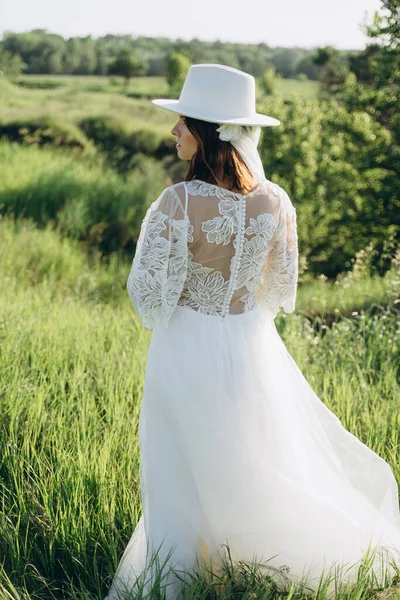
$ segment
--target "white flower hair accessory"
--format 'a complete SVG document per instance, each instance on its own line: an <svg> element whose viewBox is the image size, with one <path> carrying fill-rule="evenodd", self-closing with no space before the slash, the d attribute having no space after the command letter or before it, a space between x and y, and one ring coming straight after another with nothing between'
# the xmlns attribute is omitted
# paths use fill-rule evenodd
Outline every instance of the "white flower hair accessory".
<svg viewBox="0 0 400 600"><path fill-rule="evenodd" d="M244 130L243 126L239 125L223 124L216 130L219 134L219 138L223 141L229 141L227 142L238 141L244 134Z"/></svg>

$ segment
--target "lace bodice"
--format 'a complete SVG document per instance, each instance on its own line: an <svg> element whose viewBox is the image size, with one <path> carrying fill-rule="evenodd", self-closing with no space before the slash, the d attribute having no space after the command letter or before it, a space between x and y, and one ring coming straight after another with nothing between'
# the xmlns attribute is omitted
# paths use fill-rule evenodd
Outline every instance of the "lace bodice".
<svg viewBox="0 0 400 600"><path fill-rule="evenodd" d="M179 183L165 189L149 208L143 221L127 285L130 298L144 326L150 328L167 327L175 307L179 304L208 315L222 318L252 310L261 304L269 309L275 318L280 306L287 312L293 312L295 305L298 271L298 258L296 212L286 192L279 186L267 180L245 196L199 180Z"/></svg>

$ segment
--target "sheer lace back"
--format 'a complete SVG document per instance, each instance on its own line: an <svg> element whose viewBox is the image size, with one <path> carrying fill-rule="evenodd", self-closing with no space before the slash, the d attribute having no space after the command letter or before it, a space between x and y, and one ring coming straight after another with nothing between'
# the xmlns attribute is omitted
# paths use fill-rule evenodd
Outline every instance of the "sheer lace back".
<svg viewBox="0 0 400 600"><path fill-rule="evenodd" d="M275 316L281 305L287 313L294 310L297 284L298 260L296 221L296 212L286 192L279 186L267 180L245 196L199 180L178 183L166 189L150 207L143 222L128 283L128 290L134 306L144 325L148 327L167 326L176 305L186 306L204 314L222 317L252 310L263 303Z"/></svg>

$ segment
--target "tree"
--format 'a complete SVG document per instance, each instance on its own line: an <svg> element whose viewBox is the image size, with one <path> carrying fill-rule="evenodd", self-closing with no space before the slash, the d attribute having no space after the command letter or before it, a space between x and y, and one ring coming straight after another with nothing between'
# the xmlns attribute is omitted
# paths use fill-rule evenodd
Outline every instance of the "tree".
<svg viewBox="0 0 400 600"><path fill-rule="evenodd" d="M49 73L53 74L57 74L62 73L63 67L63 56L61 52L57 52L53 53L48 56L47 65L47 69Z"/></svg>
<svg viewBox="0 0 400 600"><path fill-rule="evenodd" d="M269 95L273 94L276 89L276 82L277 78L276 71L274 66L268 67L259 81L260 86L264 93L264 94ZM278 77L281 78L281 76Z"/></svg>
<svg viewBox="0 0 400 600"><path fill-rule="evenodd" d="M373 24L366 27L366 32L369 37L376 38L381 42L381 52L370 58L369 65L371 70L374 75L374 87L377 89L391 85L397 86L397 91L400 84L400 0L381 0L382 6L387 12L381 15L375 12Z"/></svg>
<svg viewBox="0 0 400 600"><path fill-rule="evenodd" d="M372 25L366 27L366 32L369 38L381 38L387 46L394 49L398 49L400 38L400 17L399 19L400 4L399 0L381 0L382 8L387 11L386 13L381 15L376 11Z"/></svg>
<svg viewBox="0 0 400 600"><path fill-rule="evenodd" d="M314 63L320 67L318 74L318 79L320 83L321 90L333 94L338 92L343 84L349 71L349 67L347 61L340 54L337 50L330 46L319 48L313 58Z"/></svg>
<svg viewBox="0 0 400 600"><path fill-rule="evenodd" d="M330 46L324 46L326 47L317 48L315 56L313 58L313 62L317 65L321 67L325 65L330 61L335 58L337 54L337 50Z"/></svg>
<svg viewBox="0 0 400 600"><path fill-rule="evenodd" d="M294 48L278 48L271 57L270 60L275 67L277 72L281 74L285 78L291 78L295 74L298 61L298 51Z"/></svg>
<svg viewBox="0 0 400 600"><path fill-rule="evenodd" d="M376 11L372 26L366 26L366 33L381 42L372 44L372 50L366 52L366 68L371 74L366 81L360 81L352 72L347 78L340 97L341 101L351 110L363 110L394 134L395 145L400 146L400 117L398 108L400 97L400 29L399 22L400 0L381 0L382 6L389 12L380 16Z"/></svg>
<svg viewBox="0 0 400 600"><path fill-rule="evenodd" d="M358 80L355 74L351 73L347 76L342 90L338 97L349 114L360 113L366 119L372 120L380 125L390 140L376 156L374 166L379 174L382 184L378 187L368 186L372 199L370 205L374 213L374 218L384 224L386 236L391 232L399 239L400 235L399 217L400 211L400 181L398 175L400 171L400 114L399 110L400 94L400 31L399 20L400 0L381 0L382 7L387 11L382 15L375 13L373 24L366 27L366 33L377 40L380 44L373 43L373 50L367 53L367 69L373 75L365 81Z"/></svg>
<svg viewBox="0 0 400 600"><path fill-rule="evenodd" d="M382 49L379 44L369 44L363 51L352 53L348 56L350 71L354 73L359 81L366 82L372 84L374 77L370 67L372 60L380 54Z"/></svg>
<svg viewBox="0 0 400 600"><path fill-rule="evenodd" d="M114 61L109 68L109 75L118 75L124 78L126 85L128 85L130 78L133 77L145 74L147 66L145 62L139 59L130 49L126 48L121 50Z"/></svg>
<svg viewBox="0 0 400 600"><path fill-rule="evenodd" d="M86 36L82 41L79 66L77 72L82 75L91 74L95 72L97 64L96 47L95 41L90 36Z"/></svg>
<svg viewBox="0 0 400 600"><path fill-rule="evenodd" d="M166 66L166 77L171 93L177 93L182 87L188 71L191 65L189 58L185 54L174 52L168 56Z"/></svg>
<svg viewBox="0 0 400 600"><path fill-rule="evenodd" d="M319 68L314 62L311 55L308 54L302 58L298 63L296 69L297 75L303 74L310 80L317 80Z"/></svg>
<svg viewBox="0 0 400 600"><path fill-rule="evenodd" d="M13 54L6 50L0 49L0 75L4 75L8 77L17 77L23 70L26 65L19 54Z"/></svg>
<svg viewBox="0 0 400 600"><path fill-rule="evenodd" d="M96 57L96 63L97 61L95 72L98 75L107 75L108 71L108 64L107 55L101 47L100 46L97 50Z"/></svg>
<svg viewBox="0 0 400 600"><path fill-rule="evenodd" d="M82 43L80 38L71 38L66 41L64 53L64 73L71 74L77 73L81 62Z"/></svg>

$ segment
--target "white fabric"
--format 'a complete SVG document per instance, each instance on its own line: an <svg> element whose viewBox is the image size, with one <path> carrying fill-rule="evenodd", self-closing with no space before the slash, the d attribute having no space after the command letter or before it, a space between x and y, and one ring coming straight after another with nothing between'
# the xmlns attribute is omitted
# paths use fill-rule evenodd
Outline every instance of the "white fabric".
<svg viewBox="0 0 400 600"><path fill-rule="evenodd" d="M286 192L275 184L266 180L245 197L198 179L168 187L147 211L141 230L128 282L129 295L144 326L153 329L167 326L177 304L188 306L205 314L224 317L231 313L248 312L260 302L275 316L281 306L287 313L294 310L297 284L298 262L296 212Z"/></svg>
<svg viewBox="0 0 400 600"><path fill-rule="evenodd" d="M221 125L217 130L221 140L230 142L240 154L250 171L259 183L266 180L263 165L257 147L259 142L261 131L261 127L257 126L249 127L251 126L225 125Z"/></svg>
<svg viewBox="0 0 400 600"><path fill-rule="evenodd" d="M247 73L224 65L214 64L197 64L190 67L181 92L179 100L167 99L153 99L152 103L164 109L190 117L210 122L246 125L276 126L280 124L279 120L273 117L257 113L255 104L256 86L254 77Z"/></svg>
<svg viewBox="0 0 400 600"><path fill-rule="evenodd" d="M333 566L354 565L367 552L369 543L387 548L400 564L400 521L397 484L388 464L343 427L340 421L317 397L288 352L275 327L274 317L281 306L288 312L294 310L297 279L297 253L296 214L287 193L267 180L246 197L200 181L181 183L166 189L149 209L144 220L128 284L129 295L144 325L152 329L139 422L140 478L143 513L122 558L107 599L124 598L124 590L134 589L136 576L150 577L145 589L150 592L152 571L149 560L158 552L158 565L163 564L168 599L173 599L180 589L179 576L167 569L192 569L212 559L217 566L228 545L232 561L264 562L280 586L306 576L311 590L317 586L319 577ZM355 567L341 574L342 581L354 582L357 574ZM379 556L374 566L378 578L381 574Z"/></svg>

